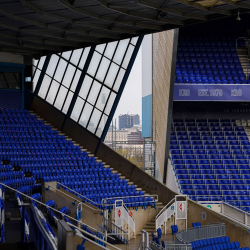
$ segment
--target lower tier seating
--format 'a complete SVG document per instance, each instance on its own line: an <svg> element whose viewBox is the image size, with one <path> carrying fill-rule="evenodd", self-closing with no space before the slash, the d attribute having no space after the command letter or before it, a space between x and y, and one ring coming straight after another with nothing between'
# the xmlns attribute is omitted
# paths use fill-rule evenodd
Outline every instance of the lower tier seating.
<svg viewBox="0 0 250 250"><path fill-rule="evenodd" d="M150 206L154 203L151 197L145 197L143 191L137 191L135 185L129 185L126 179L121 179L119 174L113 173L110 168L105 168L102 162L97 162L95 157L90 157L86 151L82 151L79 146L74 146L72 141L66 140L65 136L58 133L58 131L52 129L49 125L45 125L42 120L38 120L35 115L31 115L27 110L0 110L0 181L16 189L18 189L30 195L36 192L37 188L41 187L41 182L57 181L96 203L100 204L103 198L112 198L111 203L122 196L128 207ZM126 196L134 196L129 198Z"/></svg>
<svg viewBox="0 0 250 250"><path fill-rule="evenodd" d="M246 211L250 211L250 159L249 155L250 151L250 144L249 139L243 127L236 124L234 120L228 120L222 119L218 120L210 119L188 119L186 120L173 120L172 127L170 147L171 155L171 159L181 192L190 196L191 199L199 201L225 201Z"/></svg>

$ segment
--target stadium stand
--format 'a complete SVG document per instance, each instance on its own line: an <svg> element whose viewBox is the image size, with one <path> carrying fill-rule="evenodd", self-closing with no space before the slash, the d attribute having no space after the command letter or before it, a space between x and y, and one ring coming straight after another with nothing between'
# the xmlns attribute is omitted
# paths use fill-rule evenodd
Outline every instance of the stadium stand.
<svg viewBox="0 0 250 250"><path fill-rule="evenodd" d="M187 120L173 120L171 136L171 154L173 167L182 193L189 195L191 199L199 201L227 201L228 203L238 207L245 211L250 211L250 202L249 189L250 179L249 158L250 142L243 127L236 124L234 120L207 120L189 119Z"/></svg>
<svg viewBox="0 0 250 250"><path fill-rule="evenodd" d="M0 170L0 180L5 184L30 194L35 190L41 186L40 182L58 181L69 188L74 190L84 197L93 201L95 205L100 204L104 198L115 198L110 200L110 204L114 204L115 199L123 197L124 201L128 207L151 206L153 202L152 197L144 197L144 191L137 191L135 185L129 185L126 179L121 179L119 173L112 173L111 168L105 168L103 162L97 162L94 157L89 157L87 151L81 151L80 146L74 146L72 141L67 141L65 136L59 134L57 130L52 130L50 126L44 124L42 120L37 120L36 116L32 115L27 111L17 110L2 110L0 115L1 131L0 129L1 143L0 147L2 164ZM13 169L18 169L21 171L13 171ZM125 196L134 196L128 198Z"/></svg>
<svg viewBox="0 0 250 250"><path fill-rule="evenodd" d="M236 40L240 37L247 37L247 28L243 29L245 25L241 24L240 29L237 25L234 20L230 22L231 29L224 30L229 25L222 22L215 27L211 24L210 28L207 24L202 30L198 28L194 29L180 29L178 47L176 68L175 83L196 84L248 84L250 80L247 80L242 68L241 62L240 62L237 48L241 48L246 47L246 41L243 39Z"/></svg>

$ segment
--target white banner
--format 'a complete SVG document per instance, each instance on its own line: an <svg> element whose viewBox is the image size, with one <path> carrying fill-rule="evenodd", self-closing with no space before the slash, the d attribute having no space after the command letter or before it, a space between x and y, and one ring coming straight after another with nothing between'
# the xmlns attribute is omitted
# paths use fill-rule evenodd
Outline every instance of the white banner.
<svg viewBox="0 0 250 250"><path fill-rule="evenodd" d="M187 212L186 201L176 201L176 219L187 219Z"/></svg>
<svg viewBox="0 0 250 250"><path fill-rule="evenodd" d="M116 207L115 210L115 222L116 226L121 227L123 226L123 207Z"/></svg>

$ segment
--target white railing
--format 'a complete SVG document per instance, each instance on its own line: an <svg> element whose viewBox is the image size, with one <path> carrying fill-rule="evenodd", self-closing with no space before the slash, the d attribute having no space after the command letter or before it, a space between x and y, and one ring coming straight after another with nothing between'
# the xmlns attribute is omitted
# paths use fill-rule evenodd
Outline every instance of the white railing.
<svg viewBox="0 0 250 250"><path fill-rule="evenodd" d="M174 198L157 214L156 219L156 229L160 228L163 225L165 225L165 231L166 229L166 223L169 218L174 215L175 211L175 198Z"/></svg>

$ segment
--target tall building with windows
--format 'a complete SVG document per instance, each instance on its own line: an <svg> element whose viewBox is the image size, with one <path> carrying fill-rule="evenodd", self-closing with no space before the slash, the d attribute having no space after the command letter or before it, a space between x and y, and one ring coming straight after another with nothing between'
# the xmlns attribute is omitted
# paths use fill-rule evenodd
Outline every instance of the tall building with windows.
<svg viewBox="0 0 250 250"><path fill-rule="evenodd" d="M126 128L131 128L135 125L139 125L140 123L140 116L138 114L134 114L128 115L130 114L125 114L123 115L119 115L119 130Z"/></svg>

